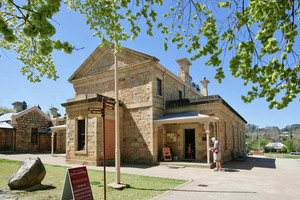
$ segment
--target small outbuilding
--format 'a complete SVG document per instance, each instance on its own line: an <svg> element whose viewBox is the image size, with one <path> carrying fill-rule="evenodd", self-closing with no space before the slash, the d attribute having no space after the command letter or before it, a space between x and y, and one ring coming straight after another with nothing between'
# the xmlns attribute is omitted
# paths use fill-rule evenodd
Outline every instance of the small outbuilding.
<svg viewBox="0 0 300 200"><path fill-rule="evenodd" d="M287 146L279 142L275 143L269 143L264 147L268 147L272 152L272 150L276 151L277 150L281 150L282 146L283 147L287 148Z"/></svg>

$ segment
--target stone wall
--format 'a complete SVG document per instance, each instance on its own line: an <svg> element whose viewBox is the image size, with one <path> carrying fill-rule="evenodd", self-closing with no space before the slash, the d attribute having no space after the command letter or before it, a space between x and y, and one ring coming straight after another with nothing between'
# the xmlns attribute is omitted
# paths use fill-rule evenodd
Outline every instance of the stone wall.
<svg viewBox="0 0 300 200"><path fill-rule="evenodd" d="M102 123L102 118L101 114L92 114L87 108L102 108L102 102L88 102L86 103L80 103L70 106L66 106L67 115L66 142L66 162L70 163L85 164L97 166L98 165L102 165L103 161L102 131L103 130ZM76 124L77 124L76 120L86 119L86 135L85 150L77 150L77 139L78 138ZM114 111L106 109L106 113L105 118L110 120L114 120ZM120 108L120 114L122 117L123 113L122 108ZM120 135L122 135L122 130L121 128ZM120 122L120 127L122 124Z"/></svg>
<svg viewBox="0 0 300 200"><path fill-rule="evenodd" d="M149 102L151 99L152 90L151 89L151 65L147 64L142 65L137 67L131 67L119 70L119 99L125 104L130 106L130 104L145 103ZM115 96L114 74L110 73L108 74L104 75L99 79L87 79L86 81L74 84L74 88L76 95L87 94L100 94L109 97L114 98Z"/></svg>
<svg viewBox="0 0 300 200"><path fill-rule="evenodd" d="M123 115L120 116L120 121L124 122L122 127L120 124L120 128L124 133L120 135L122 139L120 149L121 147L122 162L129 163L153 163L152 153L152 131L153 127L152 122L153 117L152 112L152 75L153 67L148 64L127 68L119 71L119 97L121 102L125 104L126 109ZM114 82L112 74L104 78L82 83L74 84L75 91L77 96L81 94L88 94L95 93L114 98ZM69 109L67 112L70 118L66 121L72 120L71 115L74 117L79 114ZM68 152L70 152L69 159L72 160L78 159L78 156L72 158L70 146ZM102 126L102 120L97 120L98 125L97 126L100 130ZM102 147L98 145L97 150L99 155L102 153ZM100 142L103 140L99 133L97 137ZM68 133L68 129L72 130L69 125L67 128L67 135ZM67 138L74 136L72 135L68 135ZM67 139L67 149L69 144ZM100 160L101 160L100 156L96 160ZM101 163L101 161L97 163Z"/></svg>
<svg viewBox="0 0 300 200"><path fill-rule="evenodd" d="M47 129L50 125L50 121L49 121L37 111L34 110L22 116L17 118L17 124L15 125L16 131L16 145L15 150L18 152L35 152L39 151L39 142L35 143L31 143L31 134L32 128L37 128L39 132L40 131L44 129Z"/></svg>
<svg viewBox="0 0 300 200"><path fill-rule="evenodd" d="M66 151L66 130L57 130L55 131L56 133L56 144L55 144L56 146L55 153L65 153Z"/></svg>
<svg viewBox="0 0 300 200"><path fill-rule="evenodd" d="M161 99L165 100L163 101L179 100L179 90L182 91L182 98L193 99L198 98L202 96L199 92L192 88L189 84L184 82L178 78L174 78L175 75L173 76L166 72L162 71L162 69L155 68L155 72L153 75L153 92L154 97L158 98L156 92L157 91L156 80L158 79L162 80L162 88L163 94ZM156 99L157 103L162 104L164 104L160 101Z"/></svg>
<svg viewBox="0 0 300 200"><path fill-rule="evenodd" d="M88 108L91 107L96 107L100 108L100 104L96 105L85 104L73 105L75 106L66 107L67 116L66 141L66 161L69 163L88 164L93 165L97 165L97 150L101 144L97 145L96 129L97 127L97 117L89 117L89 113ZM77 120L86 120L85 124L86 128L85 135L86 133L85 146L85 150L79 151L77 145L78 141L77 129L76 124L77 126Z"/></svg>
<svg viewBox="0 0 300 200"><path fill-rule="evenodd" d="M153 105L153 119L156 119L166 114L166 106L165 108L166 101L177 100L179 100L179 91L182 91L182 98L185 99L191 99L200 98L202 95L191 87L191 86L181 80L175 78L168 73L163 71L155 66L154 72L152 76L153 81L152 79ZM162 95L157 95L157 82L156 84L157 79L163 80L162 81ZM183 107L182 112L185 112ZM181 112L179 109L178 113Z"/></svg>
<svg viewBox="0 0 300 200"><path fill-rule="evenodd" d="M126 163L143 163L152 164L153 161L152 154L152 111L150 108L138 108L136 109L124 110L124 114L122 119L123 123L123 133L121 136L121 153L122 161Z"/></svg>

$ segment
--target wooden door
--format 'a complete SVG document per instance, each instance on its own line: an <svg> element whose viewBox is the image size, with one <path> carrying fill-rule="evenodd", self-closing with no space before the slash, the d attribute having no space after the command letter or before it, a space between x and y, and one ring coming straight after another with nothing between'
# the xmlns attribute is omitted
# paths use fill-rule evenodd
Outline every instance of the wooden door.
<svg viewBox="0 0 300 200"><path fill-rule="evenodd" d="M2 149L2 132L0 130L0 152Z"/></svg>
<svg viewBox="0 0 300 200"><path fill-rule="evenodd" d="M115 157L115 121L113 120L105 120L105 145L106 159L114 159Z"/></svg>
<svg viewBox="0 0 300 200"><path fill-rule="evenodd" d="M160 131L161 133L160 129L158 129L157 134L157 160L160 160L161 158L162 151L161 153L162 150L161 145L161 136Z"/></svg>
<svg viewBox="0 0 300 200"><path fill-rule="evenodd" d="M51 134L47 133L45 134L40 134L39 137L39 151L51 151Z"/></svg>

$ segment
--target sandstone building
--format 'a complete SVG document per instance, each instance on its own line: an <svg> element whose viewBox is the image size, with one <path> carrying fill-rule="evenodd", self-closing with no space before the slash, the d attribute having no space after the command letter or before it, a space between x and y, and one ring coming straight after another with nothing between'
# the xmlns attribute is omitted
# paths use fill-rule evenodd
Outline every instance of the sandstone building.
<svg viewBox="0 0 300 200"><path fill-rule="evenodd" d="M187 156L187 146L191 143L193 150L193 157L196 161L208 163L212 162L212 155L208 149L212 144L210 138L214 136L220 141L222 152L222 160L227 161L245 154L245 127L246 121L229 105L218 95L208 96L208 80L202 80L202 94L193 88L190 83L189 68L191 64L188 59L184 58L176 60L179 66L179 76L177 76L160 64L158 59L152 56L123 47L123 51L118 54L120 112L121 162L126 163L155 163L161 160L162 147L170 147L173 156L177 156L179 160L185 160ZM102 147L102 115L90 113L89 108L102 108L102 98L114 99L114 55L108 47L96 48L96 49L74 73L68 80L74 86L74 98L68 100L62 104L66 109L67 116L66 129L66 161L70 163L77 163L93 165L101 165L103 156ZM107 110L105 123L106 131L106 151L109 159L114 159L114 111Z"/></svg>
<svg viewBox="0 0 300 200"><path fill-rule="evenodd" d="M62 124L65 124L65 117L57 117L57 115L52 115L51 118L38 108L39 107L34 106L24 110L22 108L22 102L13 102L14 108L14 113L3 113L0 116L0 151L23 152L35 152L50 151L53 144L56 153L65 153L65 129L63 133L58 127L62 127L63 128ZM54 140L54 144L51 143L52 130L48 128L53 125L54 130L59 129L60 134L55 135Z"/></svg>

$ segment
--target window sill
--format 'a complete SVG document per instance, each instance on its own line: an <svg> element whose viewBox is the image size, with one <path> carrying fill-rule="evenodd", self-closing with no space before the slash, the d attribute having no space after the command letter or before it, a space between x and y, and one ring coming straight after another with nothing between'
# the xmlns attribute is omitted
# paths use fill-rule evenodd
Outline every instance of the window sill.
<svg viewBox="0 0 300 200"><path fill-rule="evenodd" d="M78 151L74 151L74 154L81 155L87 155L87 150L82 150Z"/></svg>
<svg viewBox="0 0 300 200"><path fill-rule="evenodd" d="M163 99L163 96L156 94L156 97Z"/></svg>

